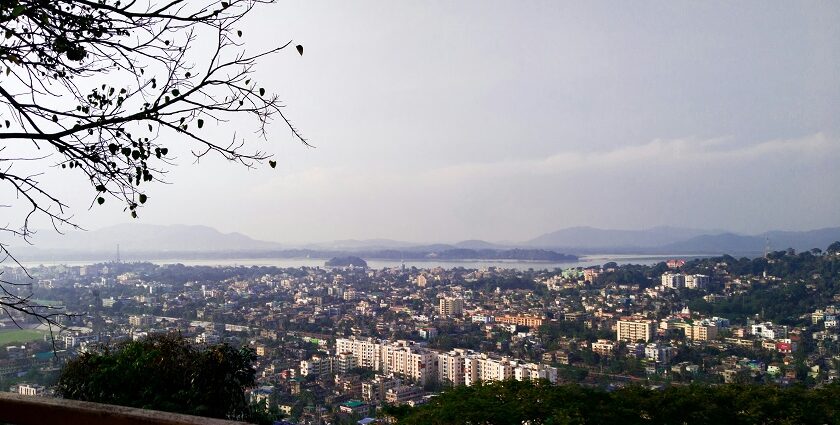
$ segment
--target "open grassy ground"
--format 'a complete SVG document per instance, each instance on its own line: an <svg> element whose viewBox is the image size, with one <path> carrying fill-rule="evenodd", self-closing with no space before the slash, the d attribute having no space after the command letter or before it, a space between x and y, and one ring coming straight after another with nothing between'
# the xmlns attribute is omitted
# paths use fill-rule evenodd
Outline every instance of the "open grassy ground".
<svg viewBox="0 0 840 425"><path fill-rule="evenodd" d="M61 301L52 300L38 299L33 299L32 302L36 304L50 306L62 306L64 303Z"/></svg>
<svg viewBox="0 0 840 425"><path fill-rule="evenodd" d="M0 346L8 345L14 342L19 343L42 339L46 332L40 330L26 329L11 329L9 330L0 330Z"/></svg>

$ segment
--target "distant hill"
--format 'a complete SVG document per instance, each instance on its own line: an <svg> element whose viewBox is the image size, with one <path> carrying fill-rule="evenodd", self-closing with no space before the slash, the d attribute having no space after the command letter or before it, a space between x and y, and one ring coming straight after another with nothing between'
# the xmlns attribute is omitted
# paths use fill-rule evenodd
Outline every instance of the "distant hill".
<svg viewBox="0 0 840 425"><path fill-rule="evenodd" d="M489 242L481 240L467 240L456 243L452 245L457 248L472 249L502 249L507 248L507 246Z"/></svg>
<svg viewBox="0 0 840 425"><path fill-rule="evenodd" d="M277 249L281 247L279 243L256 240L239 233L222 233L208 226L190 225L158 225L134 223L112 226L90 231L72 231L62 235L49 230L41 230L36 235L34 248L23 246L17 249L26 252L35 249L39 251L109 252L115 252L118 244L123 251L163 252L174 251L192 251L196 252L215 251L231 251Z"/></svg>
<svg viewBox="0 0 840 425"><path fill-rule="evenodd" d="M16 255L24 261L88 259L113 259L118 245L125 259L166 258L328 258L352 255L368 259L408 260L413 259L500 259L546 261L574 261L575 256L566 254L709 254L754 255L763 252L768 238L772 250L782 250L790 247L800 251L815 248L825 249L830 243L840 240L840 227L801 231L771 231L756 235L746 235L720 231L670 227L658 227L642 230L622 230L575 227L544 234L522 243L494 243L481 240L469 240L448 244L442 243L422 244L386 239L346 240L315 244L288 246L275 242L257 240L239 233L222 233L210 227L197 225L157 225L133 223L113 226L91 231L74 231L61 235L47 229L37 233L33 246L20 245L13 248Z"/></svg>
<svg viewBox="0 0 840 425"><path fill-rule="evenodd" d="M355 239L339 240L328 242L305 244L304 247L308 248L323 249L346 250L373 249L381 249L402 248L419 245L415 243L379 238L381 239L367 239L359 240Z"/></svg>
<svg viewBox="0 0 840 425"><path fill-rule="evenodd" d="M745 235L727 232L669 227L657 227L645 230L615 230L586 227L574 227L545 234L526 242L526 246L554 249L561 249L567 252L588 253L621 253L625 252L659 254L736 254L749 255L763 252L768 241L772 250L793 248L799 251L815 248L825 249L829 244L840 239L840 227L819 229L807 231L772 231L754 235Z"/></svg>
<svg viewBox="0 0 840 425"><path fill-rule="evenodd" d="M92 231L73 231L63 235L47 231L39 232L33 246L18 246L14 248L16 256L23 261L71 261L109 260L115 258L118 244L124 260L163 259L270 258L335 258L336 265L348 259L364 258L386 260L514 260L537 261L576 261L577 256L541 249L500 249L494 245L483 241L466 241L459 245L476 247L466 248L448 244L414 244L385 239L349 240L295 247L285 247L278 243L257 240L239 233L222 233L210 227L194 225L171 225L167 226L133 223L108 227Z"/></svg>
<svg viewBox="0 0 840 425"><path fill-rule="evenodd" d="M359 257L353 256L347 256L343 257L334 257L324 263L326 267L344 267L351 266L367 268L367 262Z"/></svg>
<svg viewBox="0 0 840 425"><path fill-rule="evenodd" d="M793 231L773 231L751 236L728 233L698 236L684 241L674 243L661 247L664 251L702 253L760 253L764 251L768 242L771 250L782 250L790 248L800 251L816 248L824 249L833 242L840 240L840 227L797 232Z"/></svg>
<svg viewBox="0 0 840 425"><path fill-rule="evenodd" d="M593 249L638 248L645 248L656 247L685 240L694 237L710 233L704 230L663 226L642 230L625 230L601 229L590 227L575 227L563 229L541 235L524 243L525 245L535 247Z"/></svg>

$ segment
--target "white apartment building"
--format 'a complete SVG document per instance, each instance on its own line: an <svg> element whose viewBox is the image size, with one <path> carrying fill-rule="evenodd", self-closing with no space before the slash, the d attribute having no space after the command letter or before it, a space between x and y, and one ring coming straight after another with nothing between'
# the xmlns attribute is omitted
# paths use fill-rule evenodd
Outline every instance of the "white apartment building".
<svg viewBox="0 0 840 425"><path fill-rule="evenodd" d="M491 358L485 354L470 355L465 360L464 373L465 385L470 386L480 381L501 381L513 378L513 367L508 358L496 359Z"/></svg>
<svg viewBox="0 0 840 425"><path fill-rule="evenodd" d="M490 357L486 354L477 353L469 350L457 349L440 353L418 345L411 341L381 341L370 338L362 339L352 337L336 339L336 345L338 354L333 367L333 373L340 373L342 358L357 362L359 366L375 370L391 377L401 376L423 385L434 380L441 382L449 382L455 385L472 385L480 381L500 381L509 379L526 380L546 379L556 383L557 379L557 369L546 365L522 362L504 357L500 359ZM386 388L383 386L377 390L379 397ZM369 392L375 391L372 387Z"/></svg>
<svg viewBox="0 0 840 425"><path fill-rule="evenodd" d="M677 353L676 348L669 346L662 346L655 343L650 343L645 348L645 356L646 358L662 364L668 364L675 357Z"/></svg>
<svg viewBox="0 0 840 425"><path fill-rule="evenodd" d="M333 373L341 375L348 373L351 370L357 367L359 367L358 360L353 354L348 352L344 352L336 355L333 365Z"/></svg>
<svg viewBox="0 0 840 425"><path fill-rule="evenodd" d="M381 346L382 363L381 371L386 374L392 373L403 376L423 385L432 380L437 378L436 367L436 354L428 350L415 346L413 342L407 341L397 341L390 343L383 343Z"/></svg>
<svg viewBox="0 0 840 425"><path fill-rule="evenodd" d="M371 402L383 402L385 399L387 391L393 388L400 386L401 382L399 379L391 376L385 376L377 374L373 380L366 381L362 383L362 397L364 401Z"/></svg>
<svg viewBox="0 0 840 425"><path fill-rule="evenodd" d="M336 354L349 353L356 358L358 366L377 370L381 369L380 342L372 338L359 339L355 337L349 338L340 338L336 340Z"/></svg>
<svg viewBox="0 0 840 425"><path fill-rule="evenodd" d="M375 370L387 374L391 373L403 376L422 384L437 378L436 361L436 355L429 350L416 346L412 341L398 341L394 342L380 341L372 338L362 339L352 337L336 339L336 353L354 357L358 366Z"/></svg>
<svg viewBox="0 0 840 425"><path fill-rule="evenodd" d="M449 352L443 353L438 353L437 360L438 380L443 383L448 382L454 386L465 385L464 371L465 359L468 354L466 350L460 349L456 349Z"/></svg>
<svg viewBox="0 0 840 425"><path fill-rule="evenodd" d="M787 327L774 325L771 321L762 323L751 325L751 334L764 339L780 339L787 338Z"/></svg>
<svg viewBox="0 0 840 425"><path fill-rule="evenodd" d="M599 339L591 344L591 350L596 353L602 356L609 356L613 355L616 349L617 345L615 342L603 339Z"/></svg>
<svg viewBox="0 0 840 425"><path fill-rule="evenodd" d="M706 275L698 274L685 276L685 287L691 289L704 289L708 287L710 283L710 277Z"/></svg>
<svg viewBox="0 0 840 425"><path fill-rule="evenodd" d="M519 381L524 381L529 380L533 381L542 379L546 379L553 383L557 383L557 375L558 371L557 368L541 364L531 363L522 363L514 368L514 378Z"/></svg>
<svg viewBox="0 0 840 425"><path fill-rule="evenodd" d="M333 367L333 358L326 356L317 356L317 355L308 360L302 360L300 363L300 374L303 376L307 376L311 375L318 376L328 375L332 373Z"/></svg>
<svg viewBox="0 0 840 425"><path fill-rule="evenodd" d="M664 273L661 277L661 285L666 288L677 289L682 288L686 286L686 276L682 274L676 273Z"/></svg>

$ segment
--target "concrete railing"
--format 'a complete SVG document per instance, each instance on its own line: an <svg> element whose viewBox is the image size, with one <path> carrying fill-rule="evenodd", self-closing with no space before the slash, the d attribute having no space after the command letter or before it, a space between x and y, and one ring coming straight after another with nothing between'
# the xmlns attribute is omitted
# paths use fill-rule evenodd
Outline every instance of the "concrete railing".
<svg viewBox="0 0 840 425"><path fill-rule="evenodd" d="M0 393L0 423L23 425L57 424L70 425L206 425L241 425L245 423L240 422L201 417L121 406L46 397L27 396L11 393Z"/></svg>

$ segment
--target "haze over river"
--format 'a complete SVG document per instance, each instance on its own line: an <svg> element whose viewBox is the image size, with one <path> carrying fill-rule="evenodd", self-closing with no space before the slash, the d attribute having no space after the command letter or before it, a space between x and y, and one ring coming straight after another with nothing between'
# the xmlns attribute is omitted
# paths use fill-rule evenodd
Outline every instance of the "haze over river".
<svg viewBox="0 0 840 425"><path fill-rule="evenodd" d="M689 259L707 257L709 255L667 255L600 254L580 256L577 262L554 262L532 261L502 260L464 260L452 261L430 260L411 260L402 262L395 260L366 260L369 266L375 269L399 267L404 263L406 267L429 268L439 267L448 268L462 267L469 269L480 269L494 267L522 270L535 269L547 269L581 267L588 267L613 262L620 264L635 264L650 265L673 258ZM241 259L152 259L144 260L157 264L182 264L190 266L267 266L284 267L324 267L325 258L260 258L256 259L240 258ZM78 266L95 263L91 261L52 261L48 262L23 262L24 266L28 267L56 265Z"/></svg>

